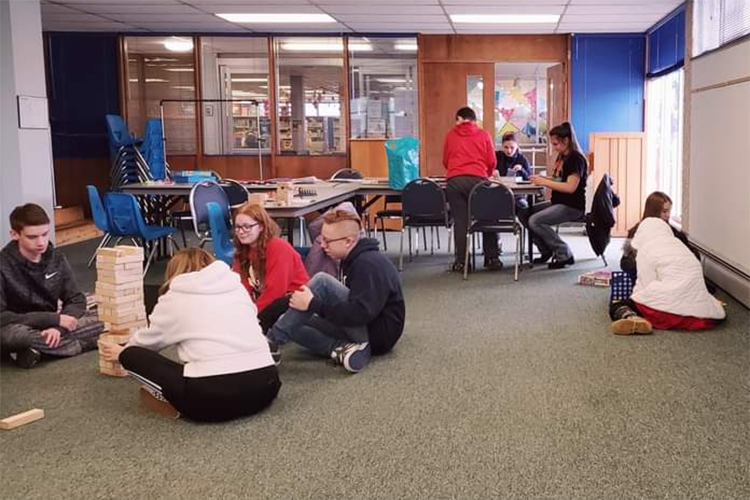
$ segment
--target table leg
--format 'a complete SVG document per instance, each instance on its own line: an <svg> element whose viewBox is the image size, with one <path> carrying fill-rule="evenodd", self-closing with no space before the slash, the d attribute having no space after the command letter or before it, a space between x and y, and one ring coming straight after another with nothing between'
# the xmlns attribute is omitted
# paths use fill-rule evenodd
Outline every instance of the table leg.
<svg viewBox="0 0 750 500"><path fill-rule="evenodd" d="M526 228L527 235L528 255L529 267L533 269L533 242L532 233L529 227L527 221ZM534 202L535 194L528 194L527 197L528 206L529 214L533 213Z"/></svg>

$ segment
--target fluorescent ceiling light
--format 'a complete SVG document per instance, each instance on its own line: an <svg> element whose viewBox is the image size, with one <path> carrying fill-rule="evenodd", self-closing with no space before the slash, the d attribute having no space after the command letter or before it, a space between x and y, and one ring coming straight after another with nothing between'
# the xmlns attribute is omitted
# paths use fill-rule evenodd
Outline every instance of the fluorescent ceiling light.
<svg viewBox="0 0 750 500"><path fill-rule="evenodd" d="M267 82L267 78L246 78L242 77L240 78L232 78L231 80L232 82L247 83L265 83Z"/></svg>
<svg viewBox="0 0 750 500"><path fill-rule="evenodd" d="M416 42L411 43L405 42L407 43L396 43L394 46L395 49L401 51L417 51L418 47Z"/></svg>
<svg viewBox="0 0 750 500"><path fill-rule="evenodd" d="M163 42L164 47L169 50L175 52L190 52L193 48L193 41L187 38L171 37Z"/></svg>
<svg viewBox="0 0 750 500"><path fill-rule="evenodd" d="M404 78L375 78L376 81L383 83L405 83L408 81Z"/></svg>
<svg viewBox="0 0 750 500"><path fill-rule="evenodd" d="M147 83L165 83L169 81L164 79L158 78L146 78L145 81Z"/></svg>
<svg viewBox="0 0 750 500"><path fill-rule="evenodd" d="M171 88L175 89L184 90L188 90L192 91L195 90L193 86L172 86Z"/></svg>
<svg viewBox="0 0 750 500"><path fill-rule="evenodd" d="M557 23L560 16L556 14L464 14L454 14L450 16L452 21L456 23L487 24L532 24Z"/></svg>
<svg viewBox="0 0 750 500"><path fill-rule="evenodd" d="M332 42L328 43L324 42L313 42L309 43L301 42L289 42L281 44L281 49L289 51L312 52L340 52L344 50L343 42ZM368 52L373 50L372 45L361 43L350 43L348 46L350 52Z"/></svg>
<svg viewBox="0 0 750 500"><path fill-rule="evenodd" d="M192 68L166 68L165 71L172 72L194 72L194 69Z"/></svg>
<svg viewBox="0 0 750 500"><path fill-rule="evenodd" d="M308 13L304 14L284 13L220 13L215 15L227 21L237 23L260 24L283 23L336 23L336 20L327 14L312 14Z"/></svg>

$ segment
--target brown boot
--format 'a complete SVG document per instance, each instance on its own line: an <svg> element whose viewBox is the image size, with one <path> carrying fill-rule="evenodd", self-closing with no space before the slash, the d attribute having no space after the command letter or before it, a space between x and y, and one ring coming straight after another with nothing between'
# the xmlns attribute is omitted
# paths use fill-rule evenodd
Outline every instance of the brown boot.
<svg viewBox="0 0 750 500"><path fill-rule="evenodd" d="M176 419L180 417L180 413L166 400L158 398L144 387L140 387L140 400L144 407L161 415L171 419Z"/></svg>
<svg viewBox="0 0 750 500"><path fill-rule="evenodd" d="M636 315L634 315L614 321L611 326L613 333L619 335L646 334L651 334L653 330L651 323L646 319Z"/></svg>

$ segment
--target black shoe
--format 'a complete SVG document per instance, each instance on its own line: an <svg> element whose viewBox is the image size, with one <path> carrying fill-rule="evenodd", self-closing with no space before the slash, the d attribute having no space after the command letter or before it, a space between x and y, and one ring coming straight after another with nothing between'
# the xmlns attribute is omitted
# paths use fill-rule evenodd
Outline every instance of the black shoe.
<svg viewBox="0 0 750 500"><path fill-rule="evenodd" d="M279 366L281 361L281 355L280 348L278 344L267 339L271 355L274 362L275 366Z"/></svg>
<svg viewBox="0 0 750 500"><path fill-rule="evenodd" d="M451 271L449 272L463 273L464 271L464 267L465 267L463 262L454 262L451 266L449 270ZM471 264L469 264L468 271L470 272L472 271Z"/></svg>
<svg viewBox="0 0 750 500"><path fill-rule="evenodd" d="M41 357L41 353L37 350L30 347L14 353L11 353L11 357L14 361L17 366L21 368L28 369L32 368L40 361Z"/></svg>
<svg viewBox="0 0 750 500"><path fill-rule="evenodd" d="M485 260L484 264L484 268L490 271L499 271L503 269L503 265L502 261L498 258L490 258Z"/></svg>
<svg viewBox="0 0 750 500"><path fill-rule="evenodd" d="M541 256L533 259L533 264L543 264L550 260L551 257L552 259L552 253L542 253Z"/></svg>
<svg viewBox="0 0 750 500"><path fill-rule="evenodd" d="M569 259L565 260L552 260L554 261L547 265L549 269L561 269L568 265L573 265L575 261L573 256L572 255Z"/></svg>

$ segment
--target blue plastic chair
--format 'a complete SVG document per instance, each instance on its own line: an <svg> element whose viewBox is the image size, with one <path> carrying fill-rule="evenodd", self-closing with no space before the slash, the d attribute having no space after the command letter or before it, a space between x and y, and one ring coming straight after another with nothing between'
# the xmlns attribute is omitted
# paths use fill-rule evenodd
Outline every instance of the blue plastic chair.
<svg viewBox="0 0 750 500"><path fill-rule="evenodd" d="M214 202L208 202L206 206L212 238L212 247L216 258L225 262L231 267L233 262L234 249L229 227L227 225L222 209L218 203Z"/></svg>
<svg viewBox="0 0 750 500"><path fill-rule="evenodd" d="M190 191L189 201L194 228L194 230L200 241L200 246L202 249L206 242L212 240L212 234L210 229L208 211L206 207L209 202L214 202L218 204L225 221L230 221L230 204L229 199L225 191L217 182L210 180L207 180L196 183Z"/></svg>
<svg viewBox="0 0 750 500"><path fill-rule="evenodd" d="M88 262L87 267L90 268L96 257L98 250L106 246L112 238L109 221L100 196L96 187L88 184L87 189L93 221L96 227L104 233L104 235L98 247Z"/></svg>
<svg viewBox="0 0 750 500"><path fill-rule="evenodd" d="M164 153L164 146L162 132L162 123L160 119L149 119L146 124L143 142L139 148L148 166L154 180L164 180L166 177L166 167Z"/></svg>
<svg viewBox="0 0 750 500"><path fill-rule="evenodd" d="M114 159L121 147L133 145L136 141L136 140L130 133L125 123L120 115L113 115L109 114L105 116L108 132L108 136L110 151L110 155L111 159Z"/></svg>
<svg viewBox="0 0 750 500"><path fill-rule="evenodd" d="M148 271L150 264L162 238L166 238L177 250L179 247L172 237L175 229L170 227L155 225L147 225L137 201L134 195L125 193L105 193L104 198L104 206L110 222L111 235L120 238L128 237L132 239L139 238L144 242L153 242L153 246L146 263L144 270L144 277Z"/></svg>

